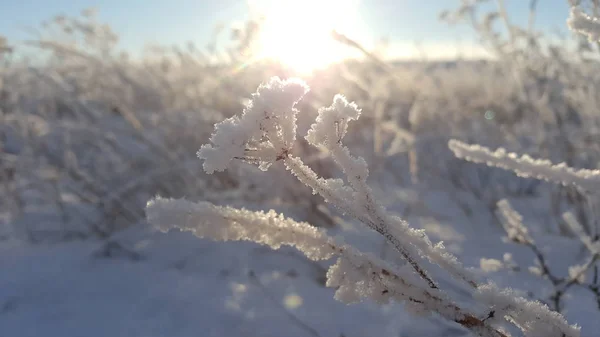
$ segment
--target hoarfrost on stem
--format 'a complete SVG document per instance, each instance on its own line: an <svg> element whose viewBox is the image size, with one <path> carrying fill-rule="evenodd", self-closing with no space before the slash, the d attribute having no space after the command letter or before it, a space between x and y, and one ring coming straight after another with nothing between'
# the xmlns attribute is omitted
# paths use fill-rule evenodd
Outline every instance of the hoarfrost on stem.
<svg viewBox="0 0 600 337"><path fill-rule="evenodd" d="M579 327L575 326L569 325L562 315L549 309L548 306L537 301L531 301L519 296L513 289L500 289L496 286L492 284L487 284L479 287L475 297L480 303L486 304L494 310L493 320L505 319L520 328L527 337L572 336L579 336Z"/></svg>
<svg viewBox="0 0 600 337"><path fill-rule="evenodd" d="M600 170L582 169L578 170L567 166L566 163L554 164L548 160L534 159L528 155L518 156L517 154L508 152L502 148L492 151L484 146L476 145L471 145L455 140L450 140L448 146L454 152L455 156L476 163L484 163L488 165L513 171L518 175L522 177L531 177L565 185L575 185L586 191L596 191L600 190Z"/></svg>

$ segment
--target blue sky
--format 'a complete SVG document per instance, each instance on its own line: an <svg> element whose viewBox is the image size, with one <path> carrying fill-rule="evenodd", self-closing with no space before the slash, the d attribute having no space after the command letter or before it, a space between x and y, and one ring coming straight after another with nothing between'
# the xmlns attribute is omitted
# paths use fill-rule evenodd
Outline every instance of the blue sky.
<svg viewBox="0 0 600 337"><path fill-rule="evenodd" d="M122 46L127 49L136 50L140 48L147 42L156 42L167 45L176 44L180 45L190 40L202 46L208 43L216 24L238 22L247 17L248 9L247 0L51 0L0 0L0 34L7 36L11 41L27 38L24 28L38 25L43 21L57 14L77 15L82 9L93 7L97 9L99 20L110 24L120 37ZM403 43L453 43L459 41L473 41L473 35L467 27L451 27L437 21L438 13L444 9L456 7L460 0L360 0L358 12L368 30L368 34L374 38L387 37L392 41ZM537 27L546 31L558 29L566 33L565 23L568 13L567 0L540 0L538 7ZM528 0L505 0L510 14L514 21L526 23L528 14Z"/></svg>

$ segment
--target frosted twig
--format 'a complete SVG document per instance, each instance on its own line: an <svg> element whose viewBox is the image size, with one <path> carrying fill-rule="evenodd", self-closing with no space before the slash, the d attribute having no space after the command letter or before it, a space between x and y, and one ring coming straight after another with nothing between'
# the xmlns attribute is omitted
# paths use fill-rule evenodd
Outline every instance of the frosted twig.
<svg viewBox="0 0 600 337"><path fill-rule="evenodd" d="M565 222L571 230L592 254L596 254L600 253L600 243L596 240L592 240L592 238L587 234L582 226L579 222L574 214L570 212L564 212L562 217Z"/></svg>
<svg viewBox="0 0 600 337"><path fill-rule="evenodd" d="M562 280L552 272L542 251L537 245L535 241L529 233L527 228L522 221L522 217L510 204L507 199L502 199L497 204L498 208L496 213L500 220L508 236L508 239L516 243L521 244L529 248L535 255L541 269L541 276L546 277L551 281L554 286L557 286ZM561 298L557 298L555 307L558 311L558 302Z"/></svg>
<svg viewBox="0 0 600 337"><path fill-rule="evenodd" d="M489 166L493 166L513 171L518 175L522 177L531 177L565 185L575 185L587 191L596 191L600 190L600 170L579 169L579 170L569 167L565 163L557 164L553 164L548 160L534 159L527 155L519 157L517 154L508 152L502 148L492 151L485 147L478 145L471 145L455 140L449 140L449 147L457 157L477 163L484 163Z"/></svg>

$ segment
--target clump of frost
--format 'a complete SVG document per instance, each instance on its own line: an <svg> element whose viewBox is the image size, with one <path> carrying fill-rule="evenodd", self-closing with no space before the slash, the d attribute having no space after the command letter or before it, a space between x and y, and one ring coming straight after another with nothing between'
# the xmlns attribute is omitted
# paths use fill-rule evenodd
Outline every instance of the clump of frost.
<svg viewBox="0 0 600 337"><path fill-rule="evenodd" d="M567 23L570 29L583 35L587 36L590 42L595 42L600 40L600 18L592 17L583 12L580 8L575 6L571 8L570 15L567 21Z"/></svg>
<svg viewBox="0 0 600 337"><path fill-rule="evenodd" d="M311 127L306 137L310 144L332 144L341 142L347 131L349 121L356 120L360 117L361 111L354 102L348 102L344 96L338 94L334 97L332 105L329 107L319 109L316 121Z"/></svg>
<svg viewBox="0 0 600 337"><path fill-rule="evenodd" d="M241 117L235 116L225 120L215 125L215 130L210 139L211 144L203 145L197 154L200 159L204 159L204 170L208 173L225 170L233 159L240 159L258 164L261 169L265 170L274 162L290 150L296 138L296 104L308 91L308 87L303 81L296 79L282 80L277 77L273 77L265 84L260 85L243 111Z"/></svg>
<svg viewBox="0 0 600 337"><path fill-rule="evenodd" d="M481 258L480 261L480 267L483 271L488 272L495 272L500 270L504 268L504 265L502 261L496 259L490 258Z"/></svg>

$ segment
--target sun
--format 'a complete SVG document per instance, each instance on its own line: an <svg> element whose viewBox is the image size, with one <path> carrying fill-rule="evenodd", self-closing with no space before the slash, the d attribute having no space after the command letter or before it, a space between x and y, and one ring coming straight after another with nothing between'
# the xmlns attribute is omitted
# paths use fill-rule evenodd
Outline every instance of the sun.
<svg viewBox="0 0 600 337"><path fill-rule="evenodd" d="M335 30L346 34L355 35L360 28L360 21L358 17L358 2L354 0L253 0L252 5L256 6L264 17L263 25L257 43L257 53L260 58L272 59L302 73L325 67L330 64L349 56L349 48L334 41L331 36L331 32Z"/></svg>

